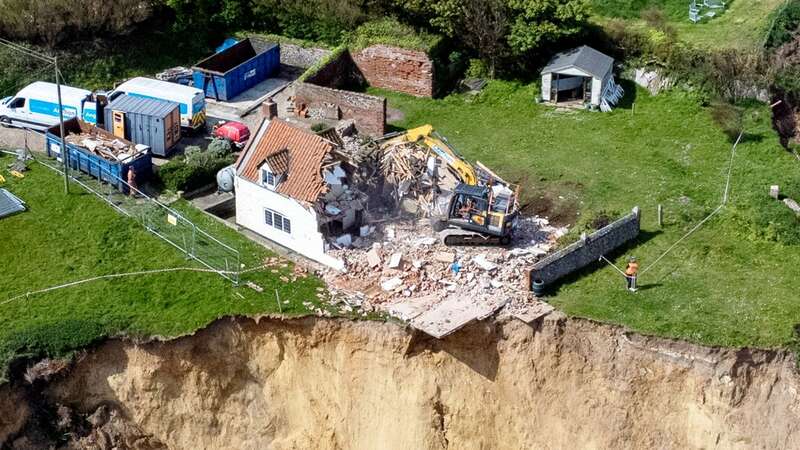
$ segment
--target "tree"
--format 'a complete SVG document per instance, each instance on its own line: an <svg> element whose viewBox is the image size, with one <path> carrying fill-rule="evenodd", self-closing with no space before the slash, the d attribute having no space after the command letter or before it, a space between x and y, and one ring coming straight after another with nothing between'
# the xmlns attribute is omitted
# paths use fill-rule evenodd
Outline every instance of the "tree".
<svg viewBox="0 0 800 450"><path fill-rule="evenodd" d="M505 40L508 27L507 7L502 0L464 0L461 4L461 25L463 32L462 36L465 44L475 50L480 58L488 64L490 77L494 78L498 62L505 52L506 44Z"/></svg>
<svg viewBox="0 0 800 450"><path fill-rule="evenodd" d="M334 43L340 40L342 34L353 29L368 19L371 8L375 7L371 2L360 0L307 0L299 2L295 0L253 0L253 11L261 20L274 26L280 33L293 37L315 40L322 40Z"/></svg>
<svg viewBox="0 0 800 450"><path fill-rule="evenodd" d="M162 0L165 5L172 10L175 16L174 30L194 32L200 30L206 31L210 29L216 30L222 28L237 28L242 27L246 28L252 25L251 0Z"/></svg>
<svg viewBox="0 0 800 450"><path fill-rule="evenodd" d="M460 41L467 47L474 51L480 59L488 65L491 78L493 77L499 60L506 52L507 45L505 41L508 28L508 20L506 0L436 0L432 1L416 0L400 0L402 7L419 16L427 16L431 25L444 34Z"/></svg>
<svg viewBox="0 0 800 450"><path fill-rule="evenodd" d="M543 44L574 36L583 30L588 14L588 7L585 0L394 0L396 6L408 14L412 20L427 18L429 24L441 33L461 42L487 63L493 72L500 59L506 56L523 57L539 50Z"/></svg>
<svg viewBox="0 0 800 450"><path fill-rule="evenodd" d="M531 51L539 50L543 44L574 36L581 32L588 17L588 6L585 0L506 0L510 11L509 14L513 19L507 39L513 52L519 55Z"/></svg>
<svg viewBox="0 0 800 450"><path fill-rule="evenodd" d="M150 18L153 12L153 3L149 0L118 0L112 5L103 0L0 0L0 10L4 12L0 17L0 32L7 37L41 42L49 46L53 46L75 36L108 35L116 35L129 32L136 25Z"/></svg>

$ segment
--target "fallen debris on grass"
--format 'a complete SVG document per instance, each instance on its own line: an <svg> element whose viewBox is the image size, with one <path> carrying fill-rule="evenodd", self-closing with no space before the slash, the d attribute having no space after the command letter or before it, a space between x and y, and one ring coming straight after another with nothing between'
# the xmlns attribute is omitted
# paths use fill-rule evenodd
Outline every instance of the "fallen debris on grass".
<svg viewBox="0 0 800 450"><path fill-rule="evenodd" d="M552 310L541 306L524 285L526 271L540 258L553 248L558 238L566 234L566 228L552 227L546 219L533 217L519 220L511 247L447 247L434 237L434 232L427 220L408 220L378 224L371 245L361 248L337 250L332 253L346 262L346 274L332 269L323 271L323 277L330 287L333 304L346 297L348 305L358 306L367 311L383 312L404 320L434 336L441 337L461 327L470 321L487 317L504 306L513 307L513 316L528 319L538 313L545 314Z"/></svg>

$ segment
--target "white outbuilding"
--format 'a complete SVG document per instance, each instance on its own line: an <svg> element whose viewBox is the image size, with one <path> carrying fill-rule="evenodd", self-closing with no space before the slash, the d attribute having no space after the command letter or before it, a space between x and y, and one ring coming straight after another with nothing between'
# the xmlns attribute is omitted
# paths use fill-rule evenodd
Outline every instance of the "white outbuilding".
<svg viewBox="0 0 800 450"><path fill-rule="evenodd" d="M610 111L612 106L617 103L623 94L622 88L615 83L613 75L614 59L588 46L582 46L555 55L541 72L541 84L543 101L555 104L574 105L590 105L605 111Z"/></svg>

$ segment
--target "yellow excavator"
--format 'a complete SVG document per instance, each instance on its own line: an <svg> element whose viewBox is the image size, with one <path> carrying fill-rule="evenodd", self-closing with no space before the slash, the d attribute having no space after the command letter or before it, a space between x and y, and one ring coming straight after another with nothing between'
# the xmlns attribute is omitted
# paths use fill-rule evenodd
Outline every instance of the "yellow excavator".
<svg viewBox="0 0 800 450"><path fill-rule="evenodd" d="M474 166L469 163L454 150L444 137L435 132L431 125L424 125L407 131L383 136L381 148L385 149L400 143L417 143L428 148L447 165L448 169L458 178L459 182L452 191L447 209L441 216L432 218L434 229L438 232L441 240L447 245L507 245L511 243L514 223L518 215L519 187L507 183L479 162Z"/></svg>

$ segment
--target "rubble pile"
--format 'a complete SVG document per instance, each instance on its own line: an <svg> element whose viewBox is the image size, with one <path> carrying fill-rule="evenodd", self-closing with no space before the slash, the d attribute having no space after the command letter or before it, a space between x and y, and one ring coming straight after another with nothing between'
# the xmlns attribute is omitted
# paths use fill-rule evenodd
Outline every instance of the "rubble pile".
<svg viewBox="0 0 800 450"><path fill-rule="evenodd" d="M381 163L381 169L386 180L394 189L393 197L403 210L421 217L429 217L434 201L435 195L440 185L448 185L437 177L438 169L435 164L435 158L430 158L430 151L415 144L404 143L388 147L383 153ZM446 170L446 175L451 175Z"/></svg>
<svg viewBox="0 0 800 450"><path fill-rule="evenodd" d="M365 247L330 252L345 261L347 272L343 273L331 269L324 272L323 277L332 289L333 293L346 295L348 304L355 304L368 311L381 310L408 320L402 313L398 314L397 306L407 302L416 302L421 299L430 306L453 296L464 302L477 302L500 299L514 304L518 308L533 300L525 284L527 270L540 258L553 248L557 239L566 233L566 229L550 226L546 219L534 217L519 220L513 244L509 247L447 247L439 241L427 220L414 220L379 224L374 234L373 242Z"/></svg>
<svg viewBox="0 0 800 450"><path fill-rule="evenodd" d="M182 66L178 66L176 67L170 68L155 75L158 80L176 83L180 83L182 80L186 80L187 82L192 79L193 75L193 70Z"/></svg>
<svg viewBox="0 0 800 450"><path fill-rule="evenodd" d="M85 148L91 152L109 161L126 161L134 157L139 152L135 144L118 139L112 139L98 133L90 132L83 132L79 134L69 134L64 138L67 143L79 146Z"/></svg>
<svg viewBox="0 0 800 450"><path fill-rule="evenodd" d="M351 177L342 167L340 163L334 163L323 169L323 177L329 189L314 206L320 219L320 225L324 228L329 239L329 244L335 248L342 248L351 246L354 238L351 234L346 232L356 227L368 202L368 195L348 184Z"/></svg>
<svg viewBox="0 0 800 450"><path fill-rule="evenodd" d="M416 183L426 171L425 163L429 152L424 150L415 144L400 144L387 148L382 157L382 169L387 180L397 186Z"/></svg>
<svg viewBox="0 0 800 450"><path fill-rule="evenodd" d="M507 312L527 322L550 310L549 305L536 301L527 285L528 272L535 262L552 249L566 229L551 226L546 219L532 217L516 219L512 245L505 247L448 247L443 244L431 224L430 216L440 217L448 205L459 180L452 167L435 154L435 148L415 143L391 141L383 144L360 138L346 127L336 131L342 145L338 151L339 164L324 164L322 174L329 189L315 205L327 240L326 253L344 263L345 273L330 268L323 271L323 276L329 287L330 297L321 300L342 313L351 312L358 307L363 315L371 311L388 313L435 337L441 337L475 319L482 319L505 307ZM516 202L516 192L488 168L477 162L474 170L481 185L490 186L500 208L508 210L511 201Z"/></svg>
<svg viewBox="0 0 800 450"><path fill-rule="evenodd" d="M33 159L28 153L26 149L20 149L16 151L17 155L15 160L10 164L8 166L9 171L13 173L13 172L22 173L28 171L28 165L27 161Z"/></svg>

